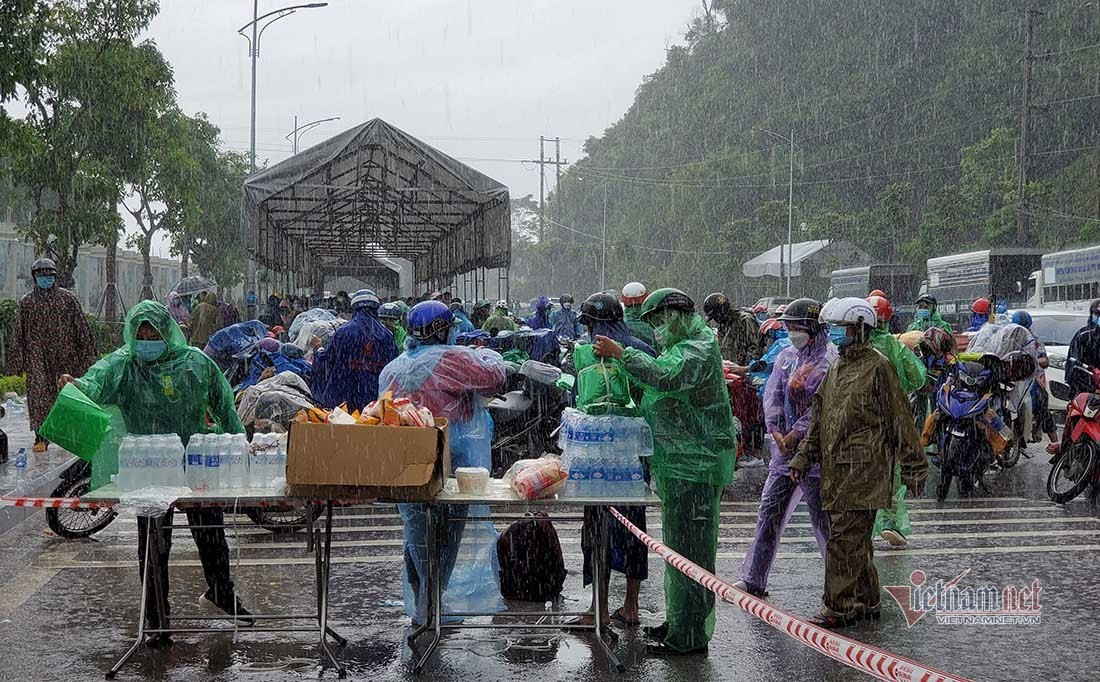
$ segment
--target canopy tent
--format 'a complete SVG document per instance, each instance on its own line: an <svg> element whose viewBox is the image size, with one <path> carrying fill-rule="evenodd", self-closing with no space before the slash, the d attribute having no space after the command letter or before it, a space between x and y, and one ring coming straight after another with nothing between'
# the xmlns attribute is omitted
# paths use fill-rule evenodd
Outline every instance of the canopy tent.
<svg viewBox="0 0 1100 682"><path fill-rule="evenodd" d="M743 275L751 278L768 276L780 277L785 275L789 272L793 276L800 276L802 272L802 263L825 249L830 244L829 240L814 240L775 247L745 262L743 266Z"/></svg>
<svg viewBox="0 0 1100 682"><path fill-rule="evenodd" d="M244 180L242 237L260 265L279 272L296 272L317 283L328 274L346 274L349 265L362 267L366 261L390 257L406 258L413 263L416 282L441 282L477 268L501 268L509 266L511 244L509 195L507 187L378 118L374 119L335 136Z"/></svg>

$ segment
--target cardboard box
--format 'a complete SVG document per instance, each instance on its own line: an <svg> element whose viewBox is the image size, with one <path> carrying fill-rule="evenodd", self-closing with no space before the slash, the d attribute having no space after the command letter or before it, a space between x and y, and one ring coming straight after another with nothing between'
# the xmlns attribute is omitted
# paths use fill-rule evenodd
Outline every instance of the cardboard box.
<svg viewBox="0 0 1100 682"><path fill-rule="evenodd" d="M293 423L289 435L287 466L287 479L290 495L345 496L352 499L373 499L403 501L430 501L440 491L451 472L447 419L437 418L435 428Z"/></svg>

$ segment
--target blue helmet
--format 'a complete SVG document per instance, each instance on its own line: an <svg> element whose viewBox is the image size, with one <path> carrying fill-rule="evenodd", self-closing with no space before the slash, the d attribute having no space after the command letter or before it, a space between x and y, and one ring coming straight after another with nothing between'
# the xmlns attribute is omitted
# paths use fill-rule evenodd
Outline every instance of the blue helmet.
<svg viewBox="0 0 1100 682"><path fill-rule="evenodd" d="M1003 300L998 300L995 307L996 314L1003 314L1007 313L1008 307L1008 302Z"/></svg>
<svg viewBox="0 0 1100 682"><path fill-rule="evenodd" d="M1026 310L1016 310L1011 317L1011 322L1030 329L1032 322L1032 317Z"/></svg>
<svg viewBox="0 0 1100 682"><path fill-rule="evenodd" d="M396 302L390 302L380 306L378 313L379 317L383 319L395 319L400 320L405 314L402 308Z"/></svg>
<svg viewBox="0 0 1100 682"><path fill-rule="evenodd" d="M551 307L551 303L548 297L542 295L538 300L536 304L536 309L541 311L542 310L546 310Z"/></svg>
<svg viewBox="0 0 1100 682"><path fill-rule="evenodd" d="M448 306L441 301L432 301L419 302L408 312L407 325L410 335L422 341L429 340L440 332L451 327L454 320L454 315Z"/></svg>

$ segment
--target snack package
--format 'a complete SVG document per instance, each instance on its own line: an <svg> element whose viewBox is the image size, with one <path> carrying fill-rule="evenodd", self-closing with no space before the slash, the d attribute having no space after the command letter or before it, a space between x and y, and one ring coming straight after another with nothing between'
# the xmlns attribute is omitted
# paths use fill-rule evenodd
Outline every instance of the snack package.
<svg viewBox="0 0 1100 682"><path fill-rule="evenodd" d="M336 424L353 425L357 423L356 419L344 410L337 406L328 416L327 422L331 424Z"/></svg>
<svg viewBox="0 0 1100 682"><path fill-rule="evenodd" d="M563 468L558 458L544 457L532 464L523 468L516 473L512 487L521 498L528 500L539 499L557 494L564 486L568 478L568 474Z"/></svg>
<svg viewBox="0 0 1100 682"><path fill-rule="evenodd" d="M433 426L434 421L426 421L421 413L411 401L406 398L400 398L393 401L393 409L399 415L401 424L406 426L425 427Z"/></svg>

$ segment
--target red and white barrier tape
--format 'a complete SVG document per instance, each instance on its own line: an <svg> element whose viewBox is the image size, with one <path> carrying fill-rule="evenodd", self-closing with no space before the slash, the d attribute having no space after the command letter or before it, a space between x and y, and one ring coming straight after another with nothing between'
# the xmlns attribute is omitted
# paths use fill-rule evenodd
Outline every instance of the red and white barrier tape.
<svg viewBox="0 0 1100 682"><path fill-rule="evenodd" d="M98 509L114 507L114 503L95 501L84 501L78 498L51 498L8 496L0 496L0 506L32 508L55 508L78 509Z"/></svg>
<svg viewBox="0 0 1100 682"><path fill-rule="evenodd" d="M971 682L966 678L941 671L813 625L737 588L682 556L637 528L612 507L610 510L614 517L651 550L660 556L670 565L714 593L718 597L769 624L774 628L831 658L880 680L891 682Z"/></svg>

